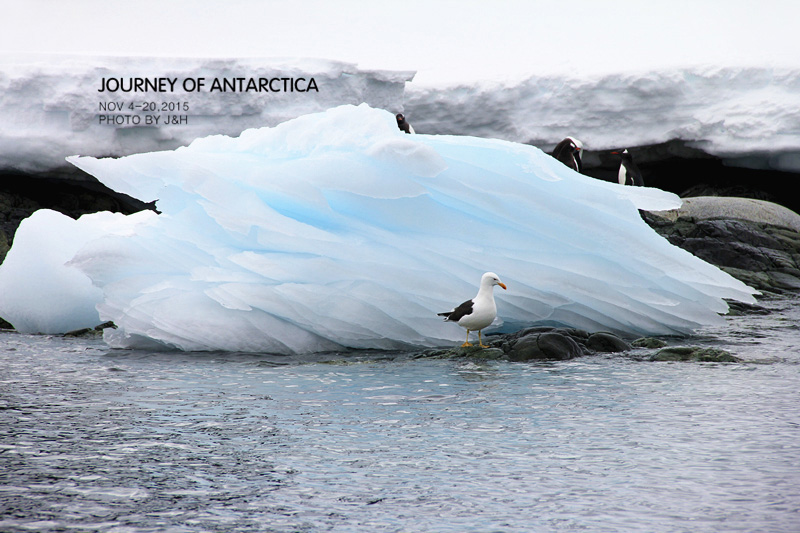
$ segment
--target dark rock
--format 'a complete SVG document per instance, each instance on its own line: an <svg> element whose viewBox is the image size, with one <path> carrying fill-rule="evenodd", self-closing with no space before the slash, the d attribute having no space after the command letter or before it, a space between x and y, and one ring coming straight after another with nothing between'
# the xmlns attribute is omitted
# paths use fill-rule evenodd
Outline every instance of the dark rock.
<svg viewBox="0 0 800 533"><path fill-rule="evenodd" d="M651 361L687 361L710 362L741 362L742 360L723 350L712 348L688 347L668 347L659 351L651 357Z"/></svg>
<svg viewBox="0 0 800 533"><path fill-rule="evenodd" d="M0 264L2 263L10 247L6 233L0 229Z"/></svg>
<svg viewBox="0 0 800 533"><path fill-rule="evenodd" d="M481 360L496 360L505 358L505 353L502 349L494 347L485 348L475 345L468 347L458 346L453 348L449 348L428 350L415 356L414 358L423 358L446 359L458 357L459 358L467 358Z"/></svg>
<svg viewBox="0 0 800 533"><path fill-rule="evenodd" d="M97 331L91 328L83 328L79 329L70 331L63 334L64 337L82 337L95 336L97 333Z"/></svg>
<svg viewBox="0 0 800 533"><path fill-rule="evenodd" d="M93 328L84 328L71 331L63 334L64 337L99 337L103 335L103 330L108 328L117 329L117 326L111 321L109 321L98 325Z"/></svg>
<svg viewBox="0 0 800 533"><path fill-rule="evenodd" d="M590 335L587 340L586 347L594 351L599 352L614 353L627 351L632 349L631 345L630 345L622 339L610 333L602 332L598 332Z"/></svg>
<svg viewBox="0 0 800 533"><path fill-rule="evenodd" d="M703 151L702 142L673 139L664 143L641 146L628 146L642 174L646 185L675 193L683 197L718 196L754 198L783 205L800 213L800 199L793 189L799 174L795 171L781 170L772 163L782 157L784 152L760 153L751 152L745 157L727 156L723 158ZM583 154L583 174L617 183L619 159L608 150L595 151L584 149ZM559 139L551 139L554 144Z"/></svg>
<svg viewBox="0 0 800 533"><path fill-rule="evenodd" d="M728 315L732 316L753 315L766 315L771 313L770 310L758 305L754 305L736 301L727 301L729 308Z"/></svg>
<svg viewBox="0 0 800 533"><path fill-rule="evenodd" d="M547 332L543 333L530 333L520 338L510 346L508 357L510 361L551 360L566 360L584 355L584 349L570 336L557 332Z"/></svg>
<svg viewBox="0 0 800 533"><path fill-rule="evenodd" d="M720 197L685 198L684 206L677 210L651 213L643 212L642 217L649 225L673 244L718 267L759 291L773 293L795 292L800 290L800 216L783 206L753 199Z"/></svg>
<svg viewBox="0 0 800 533"><path fill-rule="evenodd" d="M655 338L649 337L645 337L634 340L631 345L636 348L650 348L648 349L662 348L667 346L667 342L663 340Z"/></svg>
<svg viewBox="0 0 800 533"><path fill-rule="evenodd" d="M448 350L444 350L440 355L446 357L466 357L478 359L500 359L505 357L505 353L499 348L491 347L487 348L483 348L477 345L473 345L468 347L459 346Z"/></svg>
<svg viewBox="0 0 800 533"><path fill-rule="evenodd" d="M21 221L40 209L51 209L76 219L85 214L101 211L109 211L129 214L146 209L156 210L153 203L147 203L110 189L91 176L76 168L67 168L63 170L33 174L0 169L0 264L4 259L9 247L13 244L14 235Z"/></svg>

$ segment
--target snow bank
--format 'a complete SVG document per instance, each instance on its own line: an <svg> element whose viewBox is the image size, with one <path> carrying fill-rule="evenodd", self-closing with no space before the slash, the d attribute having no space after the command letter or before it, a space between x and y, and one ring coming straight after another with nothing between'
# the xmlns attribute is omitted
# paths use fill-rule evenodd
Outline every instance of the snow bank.
<svg viewBox="0 0 800 533"><path fill-rule="evenodd" d="M334 61L306 59L218 59L15 55L0 57L0 170L11 169L32 173L63 167L65 157L76 154L99 156L119 156L142 152L172 149L211 134L236 135L249 128L275 125L286 120L339 105L367 103L374 107L402 110L404 84L413 77L413 72L361 70L352 64ZM121 80L121 88L129 88L131 78L175 80L174 85L163 85L162 90L124 91L101 91L108 80ZM283 81L271 83L272 90L258 90L258 81L292 80L287 87ZM147 116L160 116L158 124L147 123ZM213 80L221 81L220 90L213 90ZM224 80L235 83L234 90L222 84ZM246 81L256 80L256 87L248 89ZM312 78L318 90L307 90ZM174 124L163 124L169 117L176 117ZM237 78L245 80L240 88Z"/></svg>
<svg viewBox="0 0 800 533"><path fill-rule="evenodd" d="M744 161L749 165L800 172L800 69L772 67L676 67L616 73L612 70L575 75L544 73L501 84L478 80L464 84L418 85L411 71L362 70L349 63L304 59L240 59L90 58L75 56L0 57L0 168L35 172L60 167L68 155L116 156L177 148L203 136L218 134L234 136L249 128L272 126L289 119L341 105L366 103L373 107L404 113L418 132L477 136L523 142L549 149L569 134L582 140L589 150L639 146L679 139L692 142L712 154ZM213 79L315 79L319 91L211 91ZM98 92L105 78L128 80L135 78L177 79L174 91L126 93ZM123 104L123 113L143 117L157 114L162 117L159 125L101 123L102 105ZM201 89L184 91L183 81L202 79L207 83ZM186 116L187 122L164 125L167 115ZM162 104L180 104L180 109L162 112ZM157 113L141 109L143 103L155 104Z"/></svg>
<svg viewBox="0 0 800 533"><path fill-rule="evenodd" d="M465 136L407 135L398 130L392 113L362 105L341 107L291 120L273 128L249 129L238 137L210 136L173 151L139 154L117 159L74 157L70 161L112 188L146 201L157 200L161 214L120 237L104 219L90 224L105 236L74 243L69 268L80 270L102 293L98 318L115 322L120 329L105 331L107 343L117 347L159 346L187 350L234 350L297 353L341 348L389 348L442 345L462 339L463 330L435 315L474 295L482 272L495 270L510 288L497 296L499 316L509 329L536 322L558 322L590 330L610 330L637 334L686 332L701 325L715 323L727 308L724 298L752 301L753 290L714 267L669 244L642 221L636 209L671 209L681 204L677 196L659 190L620 186L577 174L533 146ZM0 270L0 284L13 288L0 304L0 315L16 326L18 316L45 315L48 298L37 282L48 273L24 274L37 260L42 237L53 232L53 220L31 219ZM50 316L47 330L57 327L59 319Z"/></svg>
<svg viewBox="0 0 800 533"><path fill-rule="evenodd" d="M800 172L800 70L783 68L692 67L638 72L594 74L585 77L558 75L536 76L514 84L480 83L440 87L420 87L410 84L406 94L406 116L418 132L448 134L467 134L530 143L549 149L566 136L578 137L589 150L598 150L654 144L676 139L695 142L709 153L724 157L761 154L774 169Z"/></svg>

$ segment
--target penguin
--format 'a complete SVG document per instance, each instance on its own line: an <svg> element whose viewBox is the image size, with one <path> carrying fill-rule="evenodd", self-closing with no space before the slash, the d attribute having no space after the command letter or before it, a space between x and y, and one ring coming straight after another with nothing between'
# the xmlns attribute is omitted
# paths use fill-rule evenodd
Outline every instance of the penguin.
<svg viewBox="0 0 800 533"><path fill-rule="evenodd" d="M631 155L627 149L625 149L621 152L615 151L611 154L620 155L621 159L621 162L618 175L618 180L620 184L627 185L644 186L643 178Z"/></svg>
<svg viewBox="0 0 800 533"><path fill-rule="evenodd" d="M552 156L577 172L581 173L582 169L582 156L583 144L578 140L572 137L567 137L557 144L552 154Z"/></svg>
<svg viewBox="0 0 800 533"><path fill-rule="evenodd" d="M413 128L406 120L402 113L398 113L396 116L397 123L400 130L408 134L414 134L415 132Z"/></svg>

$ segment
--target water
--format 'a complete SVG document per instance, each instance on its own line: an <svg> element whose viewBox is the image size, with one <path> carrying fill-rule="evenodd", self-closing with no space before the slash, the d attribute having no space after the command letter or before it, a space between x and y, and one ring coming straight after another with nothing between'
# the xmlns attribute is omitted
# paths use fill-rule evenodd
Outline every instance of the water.
<svg viewBox="0 0 800 533"><path fill-rule="evenodd" d="M108 350L101 341L2 334L0 344L0 531L204 532L209 531L423 531L427 532L636 531L728 531L800 532L800 306L795 301L771 301L772 314L731 317L726 327L702 332L692 343L718 347L755 362L728 364L642 362L626 356L594 356L566 362L538 364L395 358L371 355L334 363L237 354L165 354Z"/></svg>

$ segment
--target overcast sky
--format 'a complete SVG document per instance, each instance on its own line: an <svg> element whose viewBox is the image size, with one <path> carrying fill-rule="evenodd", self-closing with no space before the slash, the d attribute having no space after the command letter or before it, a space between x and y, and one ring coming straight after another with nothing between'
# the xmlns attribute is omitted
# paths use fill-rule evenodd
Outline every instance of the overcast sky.
<svg viewBox="0 0 800 533"><path fill-rule="evenodd" d="M398 1L312 0L124 0L0 0L0 52L14 54L26 52L107 55L222 57L316 57L354 62L365 68L418 70L417 83L512 78L538 73L560 71L576 74L695 64L800 66L800 2L793 0L671 0L571 0L567 1L507 0L402 0Z"/></svg>

